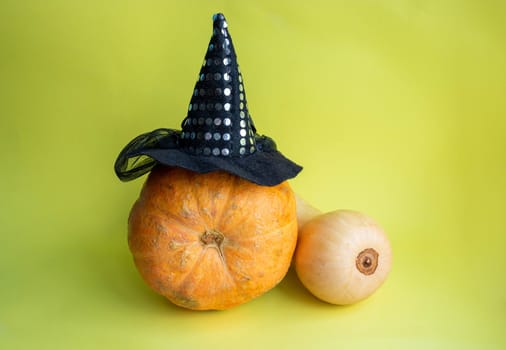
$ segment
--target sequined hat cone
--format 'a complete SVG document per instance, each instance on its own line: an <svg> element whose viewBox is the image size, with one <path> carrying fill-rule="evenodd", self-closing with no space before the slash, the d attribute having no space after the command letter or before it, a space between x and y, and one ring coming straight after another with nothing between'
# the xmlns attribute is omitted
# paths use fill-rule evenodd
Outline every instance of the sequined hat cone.
<svg viewBox="0 0 506 350"><path fill-rule="evenodd" d="M200 173L205 173L220 170L228 172L260 185L272 186L295 177L303 168L283 156L277 149L275 142L269 137L258 134L252 119L249 113L243 79L238 65L233 43L228 31L228 24L223 14L214 14L213 19L213 33L188 108L187 114L182 123L182 131L162 128L140 135L130 142L120 153L115 164L115 172L122 181L132 180L148 172L158 164L181 167Z"/></svg>

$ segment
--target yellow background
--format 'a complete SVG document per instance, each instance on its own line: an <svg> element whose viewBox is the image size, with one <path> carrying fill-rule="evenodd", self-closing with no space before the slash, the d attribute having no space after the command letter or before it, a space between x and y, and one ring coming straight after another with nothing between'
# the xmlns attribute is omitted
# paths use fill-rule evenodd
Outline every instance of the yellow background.
<svg viewBox="0 0 506 350"><path fill-rule="evenodd" d="M502 1L316 1L24 1L2 0L0 10L0 349L374 349L506 349L506 226L504 218L506 206L506 7ZM278 287L252 302L224 312L191 312L171 305L146 287L134 268L126 242L126 218L144 179L122 184L113 174L113 163L119 151L133 136L160 127L180 128L211 33L211 14L220 11L226 14L243 74L251 113L260 132L274 137L283 153L306 167L291 183L296 192L324 211L340 208L360 210L375 218L387 231L394 250L394 266L387 282L369 300L344 308L321 303L304 290L292 270Z"/></svg>

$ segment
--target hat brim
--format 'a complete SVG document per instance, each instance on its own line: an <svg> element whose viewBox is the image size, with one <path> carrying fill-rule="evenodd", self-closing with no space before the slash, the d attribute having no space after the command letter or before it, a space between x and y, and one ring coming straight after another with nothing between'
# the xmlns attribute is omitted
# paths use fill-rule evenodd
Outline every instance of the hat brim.
<svg viewBox="0 0 506 350"><path fill-rule="evenodd" d="M141 135L132 141L119 155L114 168L119 178L125 181L131 180L149 171L157 164L180 167L200 173L205 173L221 170L233 174L257 184L267 186L273 186L294 177L301 171L302 167L283 156L280 152L276 150L274 142L265 136L261 136L269 145L265 147L259 147L255 153L242 157L196 155L192 153L188 153L177 147L178 131L167 129L159 129L149 133Z"/></svg>

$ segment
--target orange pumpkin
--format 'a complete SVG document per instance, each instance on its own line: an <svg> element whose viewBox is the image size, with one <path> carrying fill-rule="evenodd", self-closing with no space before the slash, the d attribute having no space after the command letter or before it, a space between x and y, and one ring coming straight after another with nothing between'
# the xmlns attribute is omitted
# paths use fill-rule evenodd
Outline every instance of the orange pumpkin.
<svg viewBox="0 0 506 350"><path fill-rule="evenodd" d="M257 185L241 178L221 171L200 174L180 168L159 167L152 170L130 214L129 221L129 246L139 272L150 287L176 304L186 308L202 310L211 309L225 309L247 302L274 287L285 275L290 265L297 238L297 227L295 197L287 181L271 187Z"/></svg>

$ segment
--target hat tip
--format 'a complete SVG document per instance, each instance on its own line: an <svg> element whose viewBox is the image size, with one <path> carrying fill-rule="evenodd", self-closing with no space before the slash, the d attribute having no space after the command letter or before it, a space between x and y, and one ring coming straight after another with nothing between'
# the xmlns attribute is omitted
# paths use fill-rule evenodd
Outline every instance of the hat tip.
<svg viewBox="0 0 506 350"><path fill-rule="evenodd" d="M218 28L226 27L226 19L223 13L215 13L212 18L213 20L214 27L220 27Z"/></svg>

